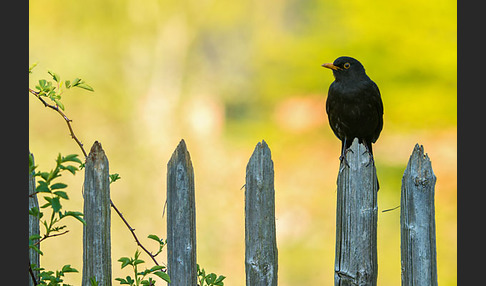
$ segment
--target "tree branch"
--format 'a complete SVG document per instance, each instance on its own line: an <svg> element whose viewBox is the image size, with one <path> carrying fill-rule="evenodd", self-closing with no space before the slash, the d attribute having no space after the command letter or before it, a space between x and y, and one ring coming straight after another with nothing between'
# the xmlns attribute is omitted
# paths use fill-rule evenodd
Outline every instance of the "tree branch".
<svg viewBox="0 0 486 286"><path fill-rule="evenodd" d="M69 230L67 230L61 233L49 235L44 235L44 237L43 237L34 244L35 245L39 245L40 243L41 242L46 239L52 237L59 236L65 234L69 232Z"/></svg>
<svg viewBox="0 0 486 286"><path fill-rule="evenodd" d="M76 142L80 148L83 153L85 157L87 157L87 153L84 149L83 145L80 141L75 135L71 125L72 120L67 117L59 108L57 105L51 105L47 103L44 99L42 99L38 92L29 88L29 92L33 94L35 96L43 103L45 107L48 107L54 110L60 114L63 118L67 124L71 136Z"/></svg>
<svg viewBox="0 0 486 286"><path fill-rule="evenodd" d="M37 285L39 284L36 278L31 265L30 260L29 263L29 272L33 282L33 285Z"/></svg>
<svg viewBox="0 0 486 286"><path fill-rule="evenodd" d="M158 267L159 265L155 258L155 255L154 255L150 252L141 244L136 235L134 231L135 231L129 224L118 209L116 207L110 199L111 207L114 209L130 231L136 242L138 246L140 246L151 258Z"/></svg>

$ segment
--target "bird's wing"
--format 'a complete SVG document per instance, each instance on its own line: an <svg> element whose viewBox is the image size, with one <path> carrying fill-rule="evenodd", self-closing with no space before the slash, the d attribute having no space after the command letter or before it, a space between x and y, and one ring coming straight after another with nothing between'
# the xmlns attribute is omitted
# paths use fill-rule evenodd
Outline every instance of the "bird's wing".
<svg viewBox="0 0 486 286"><path fill-rule="evenodd" d="M377 85L372 81L373 85L372 83L373 93L372 91L374 102L374 106L376 107L376 111L378 116L378 123L372 138L373 143L375 143L379 136L383 127L383 119L384 109L380 91Z"/></svg>

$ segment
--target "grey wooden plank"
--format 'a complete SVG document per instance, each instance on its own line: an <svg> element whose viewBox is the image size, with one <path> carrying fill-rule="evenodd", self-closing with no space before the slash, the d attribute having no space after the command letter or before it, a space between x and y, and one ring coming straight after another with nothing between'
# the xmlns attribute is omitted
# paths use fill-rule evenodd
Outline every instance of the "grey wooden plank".
<svg viewBox="0 0 486 286"><path fill-rule="evenodd" d="M270 150L265 141L258 143L247 165L246 172L245 199L245 259L246 281L246 286L276 286L278 278L278 254L276 241L275 210L274 171Z"/></svg>
<svg viewBox="0 0 486 286"><path fill-rule="evenodd" d="M346 155L348 166L341 162L337 183L336 241L335 256L335 285L376 285L377 279L377 199L378 183L374 164L370 163L370 156L363 144L359 144L357 139L355 139Z"/></svg>
<svg viewBox="0 0 486 286"><path fill-rule="evenodd" d="M111 267L111 222L109 168L108 160L100 144L97 140L93 145L86 161L85 170L84 191L83 195L84 199L84 218L86 222L83 228L83 267L82 286L90 286L90 280L93 276L100 285L112 285L111 276L112 276Z"/></svg>
<svg viewBox="0 0 486 286"><path fill-rule="evenodd" d="M435 220L435 209L434 202L436 177L432 169L431 162L427 154L424 154L424 147L416 144L410 158L402 179L401 196L401 212L400 216L401 232L401 251L402 285L438 285L437 276L436 241Z"/></svg>
<svg viewBox="0 0 486 286"><path fill-rule="evenodd" d="M181 140L167 165L167 239L168 261L168 271L171 281L170 285L177 286L193 286L197 284L196 236L195 195L194 172L190 156L184 140Z"/></svg>
<svg viewBox="0 0 486 286"><path fill-rule="evenodd" d="M28 191L29 197L28 202L29 206L29 210L34 207L39 208L38 200L37 195L32 195L35 191L36 186L35 185L35 178L32 173L29 173L29 184ZM29 215L29 236L36 235L40 235L40 231L39 218ZM40 258L39 253L32 249L29 249L29 263L34 266L40 267ZM32 271L33 274L36 280L38 280L39 271ZM29 285L33 286L34 283L30 274L29 277ZM36 246L40 248L40 243ZM34 161L34 156L29 152L32 156Z"/></svg>

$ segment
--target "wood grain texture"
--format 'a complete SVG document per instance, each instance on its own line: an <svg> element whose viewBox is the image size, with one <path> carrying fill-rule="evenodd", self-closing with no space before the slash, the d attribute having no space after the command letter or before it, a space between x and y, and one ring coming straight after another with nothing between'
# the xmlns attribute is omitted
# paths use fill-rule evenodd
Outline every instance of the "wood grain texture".
<svg viewBox="0 0 486 286"><path fill-rule="evenodd" d="M93 276L100 285L112 285L111 258L111 221L110 196L109 167L108 160L100 144L97 140L93 145L86 161L85 170L84 191L83 195L84 199L84 218L86 222L83 228L83 269L82 286L90 286L90 280Z"/></svg>
<svg viewBox="0 0 486 286"><path fill-rule="evenodd" d="M29 214L29 227L28 234L29 236L36 235L40 235L40 230L39 219ZM29 249L29 262L32 266L35 265L38 267L40 266L40 258L39 253L32 249ZM34 193L36 188L35 183L35 178L32 173L29 173L29 179L28 196ZM39 210L39 205L37 195L28 198L29 210L35 206ZM39 277L39 271L32 271L37 281ZM34 283L29 274L29 285L34 286ZM34 243L39 240L33 240ZM40 248L40 244L36 245ZM31 154L33 159L35 157Z"/></svg>
<svg viewBox="0 0 486 286"><path fill-rule="evenodd" d="M401 251L402 285L438 285L437 275L436 239L435 220L435 208L434 203L436 178L432 169L431 162L427 154L424 154L423 146L416 144L410 158L402 179L401 196L401 211L400 215L401 233Z"/></svg>
<svg viewBox="0 0 486 286"><path fill-rule="evenodd" d="M171 281L170 285L177 286L193 286L197 284L196 236L195 195L194 172L190 156L184 140L181 140L167 165L167 238L168 260L168 271Z"/></svg>
<svg viewBox="0 0 486 286"><path fill-rule="evenodd" d="M247 165L246 172L245 199L245 259L246 281L246 286L276 286L278 274L278 254L276 241L275 210L274 170L269 147L264 141L258 143Z"/></svg>
<svg viewBox="0 0 486 286"><path fill-rule="evenodd" d="M370 162L370 156L365 147L355 139L346 155L349 167L342 161L337 182L336 242L335 255L335 285L376 285L377 279L377 199L378 183L374 164Z"/></svg>

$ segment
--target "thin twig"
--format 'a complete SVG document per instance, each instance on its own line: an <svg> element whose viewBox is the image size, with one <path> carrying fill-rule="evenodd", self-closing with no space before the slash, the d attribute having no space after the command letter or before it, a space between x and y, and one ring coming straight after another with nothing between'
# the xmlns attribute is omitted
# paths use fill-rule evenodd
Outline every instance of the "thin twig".
<svg viewBox="0 0 486 286"><path fill-rule="evenodd" d="M28 195L29 198L32 198L36 196L39 192L40 191L36 191Z"/></svg>
<svg viewBox="0 0 486 286"><path fill-rule="evenodd" d="M29 272L33 282L33 285L37 285L39 284L36 278L32 268L31 266L30 259L29 261Z"/></svg>
<svg viewBox="0 0 486 286"><path fill-rule="evenodd" d="M87 157L87 154L83 146L83 145L75 135L71 125L72 120L67 117L59 108L57 105L51 105L47 103L44 99L42 99L38 92L29 88L29 92L36 96L44 105L46 107L48 107L58 112L63 118L67 124L71 136L76 142L82 151L85 157Z"/></svg>
<svg viewBox="0 0 486 286"><path fill-rule="evenodd" d="M136 235L134 231L135 231L129 224L118 209L116 207L110 199L111 207L114 209L130 231L136 242L138 246L140 246L151 258L158 267L159 265L155 258L155 255L154 255L150 252L141 244Z"/></svg>
<svg viewBox="0 0 486 286"><path fill-rule="evenodd" d="M49 238L62 235L67 233L70 231L68 230L65 231L61 233L49 235L46 235L36 242L34 245L39 245L40 243L41 242L46 239Z"/></svg>
<svg viewBox="0 0 486 286"><path fill-rule="evenodd" d="M392 208L383 210L382 212L385 212L392 211L400 207L400 205L399 205L396 207Z"/></svg>

